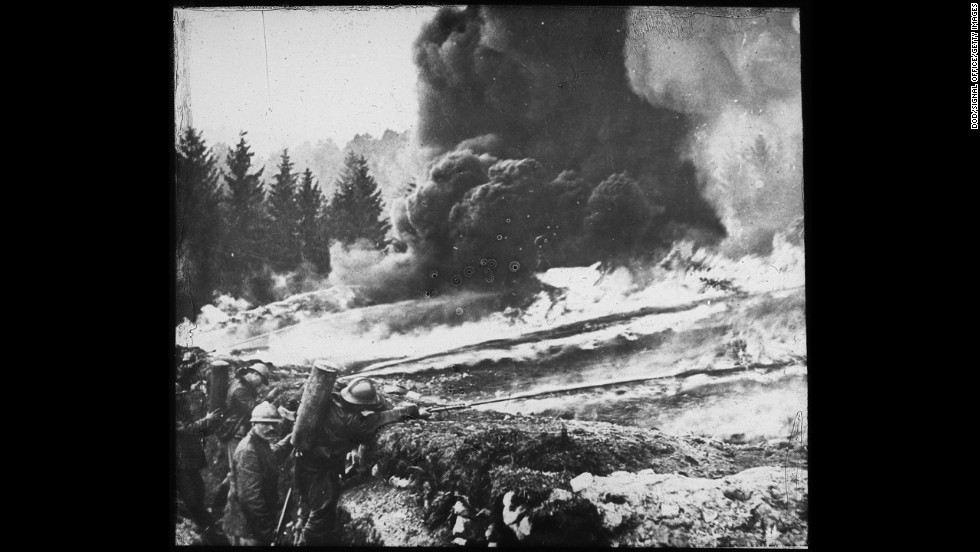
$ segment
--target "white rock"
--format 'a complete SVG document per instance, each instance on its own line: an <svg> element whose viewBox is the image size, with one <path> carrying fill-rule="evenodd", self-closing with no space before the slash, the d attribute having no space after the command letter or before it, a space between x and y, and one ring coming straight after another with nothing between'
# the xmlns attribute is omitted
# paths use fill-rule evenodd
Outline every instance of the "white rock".
<svg viewBox="0 0 980 552"><path fill-rule="evenodd" d="M476 426L474 425L470 425L464 428L467 431L472 431L476 430Z"/></svg>
<svg viewBox="0 0 980 552"><path fill-rule="evenodd" d="M664 517L674 517L680 514L680 506L674 503L662 503L661 506L661 515Z"/></svg>
<svg viewBox="0 0 980 552"><path fill-rule="evenodd" d="M612 530L618 527L623 523L624 517L622 513L614 505L608 504L604 504L603 510L604 524L607 529Z"/></svg>
<svg viewBox="0 0 980 552"><path fill-rule="evenodd" d="M504 522L509 525L513 524L523 514L525 510L523 506L518 506L512 509L511 504L515 492L511 491L504 496L503 503L504 508L502 513Z"/></svg>
<svg viewBox="0 0 980 552"><path fill-rule="evenodd" d="M452 533L455 535L464 535L469 528L470 524L470 520L463 516L457 516L455 525L454 525Z"/></svg>
<svg viewBox="0 0 980 552"><path fill-rule="evenodd" d="M371 475L372 477L376 477L379 471L379 467L376 463L372 468L371 471Z"/></svg>
<svg viewBox="0 0 980 552"><path fill-rule="evenodd" d="M588 487L593 483L594 479L593 475L589 472L585 472L569 481L573 492L578 492Z"/></svg>
<svg viewBox="0 0 980 552"><path fill-rule="evenodd" d="M550 499L556 501L565 501L569 500L573 497L572 493L564 489L554 489L550 495Z"/></svg>
<svg viewBox="0 0 980 552"><path fill-rule="evenodd" d="M515 532L519 540L522 540L531 534L532 527L531 523L528 517L524 517L516 528Z"/></svg>
<svg viewBox="0 0 980 552"><path fill-rule="evenodd" d="M496 547L499 545L495 542L488 542L488 547Z"/></svg>
<svg viewBox="0 0 980 552"><path fill-rule="evenodd" d="M389 480L390 484L398 488L406 488L410 486L411 482L409 479L405 479L393 476Z"/></svg>
<svg viewBox="0 0 980 552"><path fill-rule="evenodd" d="M625 471L615 471L610 474L610 477L618 477L625 476L629 475L629 472Z"/></svg>
<svg viewBox="0 0 980 552"><path fill-rule="evenodd" d="M702 513L704 520L709 522L712 521L718 517L718 512L714 510L710 509L703 509Z"/></svg>
<svg viewBox="0 0 980 552"><path fill-rule="evenodd" d="M458 515L468 515L469 510L462 501L457 501L453 508L453 514Z"/></svg>
<svg viewBox="0 0 980 552"><path fill-rule="evenodd" d="M463 538L456 538L453 540L453 544L461 546L466 546L467 544L467 540Z"/></svg>
<svg viewBox="0 0 980 552"><path fill-rule="evenodd" d="M639 475L654 474L655 474L655 472L652 468L648 468L637 472Z"/></svg>
<svg viewBox="0 0 980 552"><path fill-rule="evenodd" d="M405 394L406 398L413 401L417 401L421 399L422 395L414 391L409 391Z"/></svg>

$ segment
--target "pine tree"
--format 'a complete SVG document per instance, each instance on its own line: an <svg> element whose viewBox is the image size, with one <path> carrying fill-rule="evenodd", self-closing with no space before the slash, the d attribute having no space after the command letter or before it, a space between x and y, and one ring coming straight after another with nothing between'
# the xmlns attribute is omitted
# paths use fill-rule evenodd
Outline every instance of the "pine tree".
<svg viewBox="0 0 980 552"><path fill-rule="evenodd" d="M348 245L359 239L366 239L380 250L384 245L384 238L390 226L387 220L380 219L384 210L380 190L376 181L369 173L366 159L362 156L349 152L345 160L345 167L336 183L336 191L327 209L328 224L331 238Z"/></svg>
<svg viewBox="0 0 980 552"><path fill-rule="evenodd" d="M250 174L253 154L245 140L246 131L241 131L239 142L227 158L228 172L223 175L228 188L227 207L227 221L228 231L223 271L227 289L233 293L238 294L242 293L245 280L260 270L265 260L261 245L268 225L263 211L264 193L260 178L264 169L260 168L257 172Z"/></svg>
<svg viewBox="0 0 980 552"><path fill-rule="evenodd" d="M273 268L278 271L294 269L300 261L299 214L296 193L296 181L299 175L292 173L293 164L288 155L288 150L284 150L278 167L280 172L274 176L274 182L271 187L268 199L268 209L270 226L266 241L267 253Z"/></svg>
<svg viewBox="0 0 980 552"><path fill-rule="evenodd" d="M330 257L327 240L321 224L321 213L323 206L323 198L322 193L318 185L314 183L312 171L308 167L303 174L302 182L297 195L297 206L299 214L299 237L303 262L310 262L314 264L318 272L325 274L330 272Z"/></svg>
<svg viewBox="0 0 980 552"><path fill-rule="evenodd" d="M176 155L176 250L178 265L178 303L181 307L178 318L186 316L192 320L203 305L210 302L212 293L218 284L218 256L220 249L220 226L219 205L221 198L219 176L212 149L207 147L201 133L189 127L180 137Z"/></svg>

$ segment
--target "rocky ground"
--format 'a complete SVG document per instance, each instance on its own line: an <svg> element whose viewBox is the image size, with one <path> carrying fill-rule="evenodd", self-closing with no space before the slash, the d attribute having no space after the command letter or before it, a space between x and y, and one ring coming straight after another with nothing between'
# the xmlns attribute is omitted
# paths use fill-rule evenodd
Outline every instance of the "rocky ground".
<svg viewBox="0 0 980 552"><path fill-rule="evenodd" d="M428 544L504 545L755 546L775 544L790 546L807 544L807 457L805 447L788 443L747 445L689 436L672 436L656 430L626 427L608 423L505 416L494 412L468 412L448 420L418 421L384 428L369 459L383 483L373 482L374 489L392 488L412 494L416 516L425 516ZM404 537L383 523L373 523L379 514L360 515L359 495L347 495L342 504L376 544L405 543Z"/></svg>

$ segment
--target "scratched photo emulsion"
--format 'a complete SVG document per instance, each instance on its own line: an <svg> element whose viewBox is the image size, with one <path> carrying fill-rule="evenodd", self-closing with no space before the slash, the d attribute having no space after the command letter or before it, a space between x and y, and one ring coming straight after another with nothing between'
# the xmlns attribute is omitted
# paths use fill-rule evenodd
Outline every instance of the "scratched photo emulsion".
<svg viewBox="0 0 980 552"><path fill-rule="evenodd" d="M175 8L172 13L174 294L172 516L175 545L380 546L808 547L808 394L800 12L794 8L403 6L399 7Z"/></svg>

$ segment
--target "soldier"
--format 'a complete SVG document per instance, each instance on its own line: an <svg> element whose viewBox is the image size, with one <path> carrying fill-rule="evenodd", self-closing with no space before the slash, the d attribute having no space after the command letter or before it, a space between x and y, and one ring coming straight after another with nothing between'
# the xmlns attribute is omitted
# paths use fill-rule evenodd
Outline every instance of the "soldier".
<svg viewBox="0 0 980 552"><path fill-rule="evenodd" d="M224 424L217 437L225 446L227 453L226 458L219 465L219 471L216 476L225 478L216 492L212 506L212 512L218 512L224 509L229 490L228 472L232 457L239 443L249 431L248 421L252 411L262 400L264 388L269 384L271 372L265 363L256 363L236 370L236 375L228 389Z"/></svg>
<svg viewBox="0 0 980 552"><path fill-rule="evenodd" d="M213 433L220 423L219 411L213 411L203 415L206 409L207 396L199 372L197 362L178 374L176 394L177 409L176 446L177 459L176 470L176 483L177 491L200 535L202 543L212 545L228 544L227 540L219 531L211 514L205 506L205 485L200 472L207 464L204 449L204 436Z"/></svg>
<svg viewBox="0 0 980 552"><path fill-rule="evenodd" d="M278 505L279 465L293 449L289 435L275 442L281 420L275 407L266 401L253 408L250 420L252 428L239 443L232 457L229 498L225 512L224 525L225 532L231 537L233 546L271 545L275 542L276 516Z"/></svg>
<svg viewBox="0 0 980 552"><path fill-rule="evenodd" d="M319 417L320 423L315 434L312 448L301 455L297 450L294 472L296 487L299 494L302 516L298 524L296 545L323 545L336 544L336 509L341 490L340 479L348 452L359 445L371 442L377 429L383 425L416 417L428 417L429 413L415 405L393 408L380 396L372 379L357 378L339 392L332 392L328 400L324 401ZM362 411L371 411L367 416Z"/></svg>

